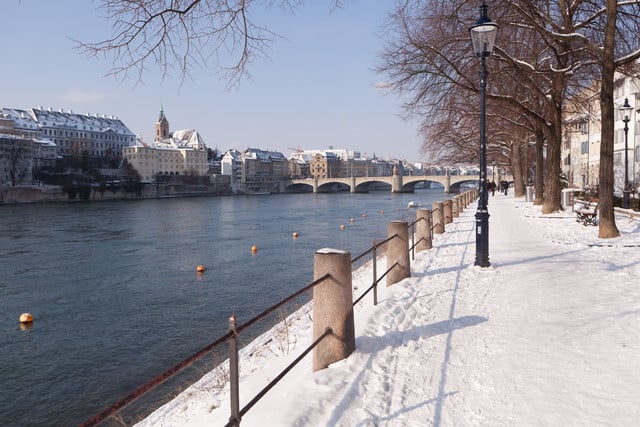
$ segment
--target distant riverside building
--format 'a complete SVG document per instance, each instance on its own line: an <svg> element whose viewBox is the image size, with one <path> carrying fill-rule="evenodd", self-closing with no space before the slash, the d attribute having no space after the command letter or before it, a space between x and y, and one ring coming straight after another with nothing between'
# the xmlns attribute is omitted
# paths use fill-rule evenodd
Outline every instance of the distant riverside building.
<svg viewBox="0 0 640 427"><path fill-rule="evenodd" d="M330 178L362 177L371 176L390 176L395 162L382 160L376 157L374 153L374 158L367 158L358 151L343 149L337 149L332 148L325 150L298 150L290 156L290 174L297 177Z"/></svg>
<svg viewBox="0 0 640 427"><path fill-rule="evenodd" d="M20 176L16 183L31 183L33 171L43 167L54 167L57 161L66 158L96 159L101 158L110 158L117 162L121 155L122 148L136 142L136 137L118 117L94 114L76 114L71 111L45 109L41 107L25 109L1 108L0 113L0 146L0 183L12 182L10 174Z"/></svg>
<svg viewBox="0 0 640 427"><path fill-rule="evenodd" d="M321 152L317 152L311 159L309 168L311 177L316 178L336 178L343 177L342 172L342 161L333 151L323 151Z"/></svg>
<svg viewBox="0 0 640 427"><path fill-rule="evenodd" d="M75 114L72 110L68 111L38 108L32 108L24 110L3 108L1 113L14 122L15 129L39 139L48 139L58 147L58 154L62 156L83 155L95 157L112 155L119 156L123 147L134 144L137 136L120 120L114 116L91 114Z"/></svg>
<svg viewBox="0 0 640 427"><path fill-rule="evenodd" d="M254 148L247 148L242 154L241 158L242 164L241 182L243 192L273 192L278 186L278 181L289 178L289 165L287 160L284 155L279 152L263 150Z"/></svg>
<svg viewBox="0 0 640 427"><path fill-rule="evenodd" d="M231 188L234 193L241 191L242 187L242 154L238 150L230 149L222 156L221 163L221 174L224 175L230 176L231 184Z"/></svg>
<svg viewBox="0 0 640 427"><path fill-rule="evenodd" d="M311 157L306 154L302 154L290 157L289 162L289 173L292 178L305 178L310 177L310 163Z"/></svg>
<svg viewBox="0 0 640 427"><path fill-rule="evenodd" d="M233 149L228 151L222 156L221 163L221 174L231 176L232 188L233 192L244 192L249 193L278 191L279 187L279 181L288 179L290 175L290 166L289 162L283 154L279 152L259 149L255 148L248 148L241 152Z"/></svg>
<svg viewBox="0 0 640 427"><path fill-rule="evenodd" d="M150 182L155 181L158 176L183 176L187 175L198 176L207 175L209 167L207 160L207 148L200 134L193 129L180 130L170 133L169 128L169 123L162 109L159 118L155 125L155 141L149 145L138 139L135 145L124 147L122 151L123 158L140 174L141 180Z"/></svg>
<svg viewBox="0 0 640 427"><path fill-rule="evenodd" d="M29 183L33 182L32 171L42 167L54 167L57 157L57 146L51 141L47 139L41 139L37 130L33 128L22 129L16 128L16 124L9 114L2 112L0 116L0 185L7 183L13 185Z"/></svg>

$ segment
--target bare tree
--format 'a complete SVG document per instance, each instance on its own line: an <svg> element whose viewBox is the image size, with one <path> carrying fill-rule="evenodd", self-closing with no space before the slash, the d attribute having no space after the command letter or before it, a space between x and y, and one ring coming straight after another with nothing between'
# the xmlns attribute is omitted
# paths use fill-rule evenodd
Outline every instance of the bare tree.
<svg viewBox="0 0 640 427"><path fill-rule="evenodd" d="M571 50L567 45L559 49L550 43L555 39L545 40L538 37L535 28L522 17L522 11L510 3L502 4L494 10L501 25L496 47L497 56L489 65L491 73L487 95L491 102L488 106L489 115L488 132L489 150L499 153L512 147L513 142L503 138L515 127L543 131L545 137L540 139L547 143L547 171L538 177L549 177L544 194L544 211L551 212L560 209L560 161L562 100L570 77L575 75L578 67L572 64ZM392 16L394 37L385 50L380 70L388 74L395 89L410 99L405 104L406 114L423 116L423 128L432 128L442 121L441 117L449 115L450 103L457 98L466 99L466 110L474 111L477 107L469 105L468 96L479 92L479 80L476 76L479 64L472 52L467 28L477 19L477 2L462 0L455 1L437 0L413 0L404 2ZM518 138L517 148L512 154L520 155L523 138ZM425 140L428 147L438 142ZM542 199L543 192L540 184L538 193ZM545 63L539 59L550 57Z"/></svg>
<svg viewBox="0 0 640 427"><path fill-rule="evenodd" d="M4 139L0 143L0 147L4 153L4 157L6 158L8 165L9 178L12 186L16 186L17 184L21 183L28 177L28 173L31 168L30 161L32 155L29 141L13 137L9 139Z"/></svg>
<svg viewBox="0 0 640 427"><path fill-rule="evenodd" d="M537 141L537 194L543 197L543 213L549 213L560 209L561 134L564 100L591 85L593 80L602 80L601 102L602 122L600 183L602 195L600 237L617 236L613 213L613 74L622 66L636 60L640 56L636 34L640 33L639 18L639 1L544 0L535 2L515 0L510 2L494 2L491 13L501 26L496 46L497 61L492 62L490 83L497 79L510 80L510 84L491 87L487 94L494 106L497 101L501 110L509 103L516 117L527 117L533 135ZM394 15L396 38L385 53L382 70L388 71L395 85L412 96L405 109L410 113L422 114L430 121L437 116L448 98L441 94L456 85L470 92L477 92L468 58L460 55L469 47L463 45L468 25L474 21L467 12L473 5L465 0L452 1L436 0L406 0ZM547 154L542 172L544 146Z"/></svg>
<svg viewBox="0 0 640 427"><path fill-rule="evenodd" d="M615 72L633 64L640 56L640 43L636 35L640 32L640 1L628 1L606 0L606 7L594 10L590 18L590 26L587 35L589 48L594 57L598 58L601 71L601 87L600 98L601 120L601 145L599 179L600 190L599 194L600 202L599 237L607 238L620 236L616 225L613 204L614 173L613 168L614 134L614 78Z"/></svg>
<svg viewBox="0 0 640 427"><path fill-rule="evenodd" d="M272 8L293 9L303 4L305 0L276 0L265 2L242 0L174 0L170 2L163 0L102 0L101 8L109 21L113 22L114 29L110 38L99 42L77 41L79 50L90 56L108 56L113 58L112 67L107 74L119 78L127 78L132 74L139 82L150 66L161 68L163 77L169 77L175 72L181 80L189 77L192 67L208 65L211 61L223 73L223 77L230 87L236 84L244 77L250 76L249 66L254 59L263 57L271 44L278 36L265 25L254 20L254 11L260 8ZM341 7L341 0L333 0L329 2L332 8Z"/></svg>

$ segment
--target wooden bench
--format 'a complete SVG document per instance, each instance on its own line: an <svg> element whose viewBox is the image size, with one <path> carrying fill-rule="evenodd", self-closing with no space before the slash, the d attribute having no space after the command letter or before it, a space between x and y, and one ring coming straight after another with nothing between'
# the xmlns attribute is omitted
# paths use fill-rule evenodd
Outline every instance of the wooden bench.
<svg viewBox="0 0 640 427"><path fill-rule="evenodd" d="M599 199L592 199L579 208L575 209L576 214L577 216L576 221L583 224L584 226L591 225L595 226L597 219L599 204ZM591 207L591 203L595 202L595 207Z"/></svg>

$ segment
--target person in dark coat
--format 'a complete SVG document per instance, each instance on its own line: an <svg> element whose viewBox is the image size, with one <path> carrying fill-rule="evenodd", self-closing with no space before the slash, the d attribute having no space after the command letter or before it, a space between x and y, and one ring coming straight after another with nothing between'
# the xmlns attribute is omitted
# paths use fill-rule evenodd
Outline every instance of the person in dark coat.
<svg viewBox="0 0 640 427"><path fill-rule="evenodd" d="M504 195L508 195L508 193L509 183L506 181L502 181L501 184L502 189L504 193Z"/></svg>

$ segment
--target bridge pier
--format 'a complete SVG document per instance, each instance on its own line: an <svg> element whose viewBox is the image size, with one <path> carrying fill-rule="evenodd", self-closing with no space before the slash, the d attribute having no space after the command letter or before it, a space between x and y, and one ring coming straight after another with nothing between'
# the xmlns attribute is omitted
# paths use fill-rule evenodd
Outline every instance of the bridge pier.
<svg viewBox="0 0 640 427"><path fill-rule="evenodd" d="M403 192L402 188L403 184L402 179L402 175L398 173L397 166L394 166L392 180L392 192L395 193L399 193Z"/></svg>

